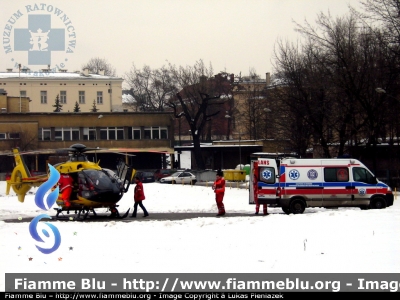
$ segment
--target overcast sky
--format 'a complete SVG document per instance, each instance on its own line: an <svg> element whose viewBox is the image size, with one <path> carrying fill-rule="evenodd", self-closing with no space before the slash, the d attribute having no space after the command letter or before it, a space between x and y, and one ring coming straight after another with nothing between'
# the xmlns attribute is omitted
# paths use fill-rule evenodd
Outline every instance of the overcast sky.
<svg viewBox="0 0 400 300"><path fill-rule="evenodd" d="M0 25L3 39L0 51L0 72L13 67L17 62L33 70L40 70L46 66L28 65L28 51L15 51L14 46L15 38L14 29L28 28L28 16L34 14L51 14L51 28L64 28L72 35L66 39L67 44L75 39L76 45L71 54L61 51L51 51L51 68L64 64L64 68L73 71L81 69L82 65L94 57L104 58L116 69L117 75L121 77L131 69L133 62L139 69L148 64L151 68L160 68L169 62L177 66L192 65L201 58L207 65L212 64L215 73L222 71L230 73L247 75L252 68L264 78L266 72L274 73L271 62L274 45L278 39L287 39L294 42L300 37L294 30L294 21L301 23L306 19L313 24L318 12L329 12L334 16L343 16L348 13L348 5L360 8L359 0L115 0L111 1L83 0L51 0L38 2L23 0L1 0ZM54 17L56 8L62 11L59 17ZM20 16L11 24L13 16L19 12ZM8 45L13 51L5 53ZM69 18L62 21L63 13ZM35 9L35 3L39 9Z"/></svg>

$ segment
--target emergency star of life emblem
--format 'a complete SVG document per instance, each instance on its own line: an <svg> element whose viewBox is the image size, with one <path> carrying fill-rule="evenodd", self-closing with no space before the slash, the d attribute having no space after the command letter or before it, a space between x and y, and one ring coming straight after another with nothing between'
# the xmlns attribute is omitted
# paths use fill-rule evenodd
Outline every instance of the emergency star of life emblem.
<svg viewBox="0 0 400 300"><path fill-rule="evenodd" d="M74 53L76 45L76 32L72 22L66 13L61 9L52 5L43 3L37 4L27 5L23 8L18 9L8 18L4 27L2 44L4 52L8 60L11 67L18 70L24 69L36 72L46 67L48 71L56 72L57 70L65 68L65 65L68 60L68 56Z"/></svg>
<svg viewBox="0 0 400 300"><path fill-rule="evenodd" d="M300 175L299 171L295 169L294 169L290 171L289 172L289 178L293 180L295 180L299 179Z"/></svg>
<svg viewBox="0 0 400 300"><path fill-rule="evenodd" d="M272 172L269 170L264 170L262 173L262 175L263 179L268 180L272 177Z"/></svg>

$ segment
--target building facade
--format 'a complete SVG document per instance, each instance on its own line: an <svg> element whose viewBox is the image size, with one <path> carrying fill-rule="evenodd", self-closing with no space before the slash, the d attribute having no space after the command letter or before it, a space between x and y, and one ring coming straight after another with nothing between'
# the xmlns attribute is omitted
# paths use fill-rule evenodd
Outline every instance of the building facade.
<svg viewBox="0 0 400 300"><path fill-rule="evenodd" d="M171 154L170 159L173 160L174 148L174 123L170 113L146 113L112 112L98 113L0 113L0 155L0 173L6 173L12 171L13 158L9 155L12 148L18 147L23 151L35 153L32 158L27 156L29 162L28 166L33 170L44 171L47 167L46 161L59 155L59 149L69 148L73 144L79 143L91 148L96 148L100 150L87 155L95 161L100 160L103 167L115 169L117 159L124 159L126 163L136 169L154 169L166 167L167 163L167 155Z"/></svg>
<svg viewBox="0 0 400 300"><path fill-rule="evenodd" d="M81 112L91 112L95 103L96 110L100 112L122 111L122 85L123 79L117 77L105 76L103 71L99 74L90 74L88 69L71 73L65 70L61 70L54 72L45 69L41 72L32 72L28 69L22 69L18 72L12 72L12 69L8 69L7 72L0 72L0 88L6 91L9 96L16 97L28 97L30 100L30 112L54 112L55 108L54 106L57 95L62 106L61 112L73 112L77 102ZM22 108L17 112L23 112Z"/></svg>

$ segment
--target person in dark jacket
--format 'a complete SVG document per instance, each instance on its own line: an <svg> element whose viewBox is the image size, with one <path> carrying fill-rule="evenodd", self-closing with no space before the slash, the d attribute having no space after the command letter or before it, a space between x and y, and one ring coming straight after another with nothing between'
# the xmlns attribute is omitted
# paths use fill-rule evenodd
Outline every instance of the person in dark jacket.
<svg viewBox="0 0 400 300"><path fill-rule="evenodd" d="M215 194L216 203L218 208L218 212L217 216L221 216L225 215L225 210L224 206L223 201L225 190L225 180L223 176L223 172L220 170L218 170L216 175L216 179L213 184L212 189L214 190Z"/></svg>
<svg viewBox="0 0 400 300"><path fill-rule="evenodd" d="M259 214L260 206L259 200L258 197L258 175L255 169L254 170L253 185L254 197L255 205L256 203L255 210L255 214L257 215ZM268 213L267 204L263 204L263 213L264 215L268 215Z"/></svg>
<svg viewBox="0 0 400 300"><path fill-rule="evenodd" d="M136 176L135 179L136 187L135 185L134 192L134 210L131 217L136 217L137 211L137 207L140 206L144 213L144 216L142 217L146 217L150 215L148 213L142 202L145 198L144 192L143 185L139 176Z"/></svg>

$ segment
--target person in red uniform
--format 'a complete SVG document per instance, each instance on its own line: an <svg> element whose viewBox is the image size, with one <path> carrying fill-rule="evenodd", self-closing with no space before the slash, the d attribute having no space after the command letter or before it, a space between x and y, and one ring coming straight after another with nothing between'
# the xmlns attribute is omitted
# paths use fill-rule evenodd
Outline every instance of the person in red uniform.
<svg viewBox="0 0 400 300"><path fill-rule="evenodd" d="M223 177L223 172L220 170L218 170L216 175L216 179L213 184L212 189L214 190L215 194L215 198L218 209L218 213L217 216L221 216L225 215L225 210L224 206L223 201L225 190L225 180Z"/></svg>
<svg viewBox="0 0 400 300"><path fill-rule="evenodd" d="M58 182L59 188L59 199L64 201L64 205L69 208L71 204L70 201L70 197L74 187L74 182L72 177L68 174L60 174L60 178Z"/></svg>
<svg viewBox="0 0 400 300"><path fill-rule="evenodd" d="M254 199L256 206L255 215L259 214L260 204L258 200L258 177L256 172L256 168L254 168L253 184L254 198ZM268 215L267 206L266 204L263 204L263 213L264 215Z"/></svg>
<svg viewBox="0 0 400 300"><path fill-rule="evenodd" d="M140 206L144 213L144 216L142 217L146 217L150 215L148 213L142 202L145 198L144 192L143 185L140 179L140 177L136 176L135 179L136 187L135 185L134 192L134 210L131 217L136 217L137 211L137 207Z"/></svg>

